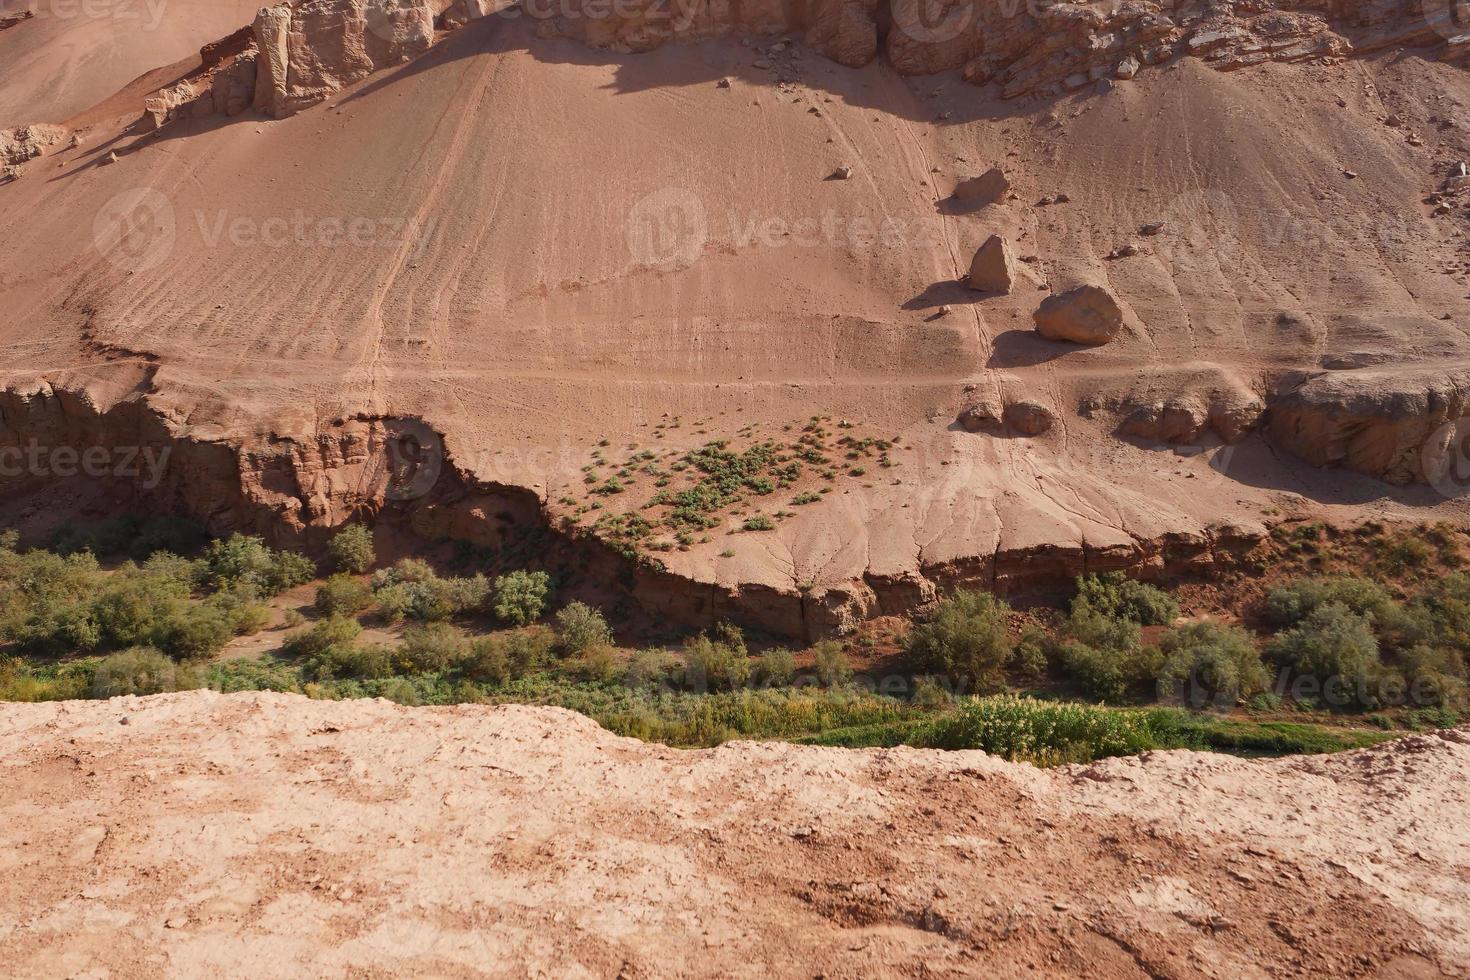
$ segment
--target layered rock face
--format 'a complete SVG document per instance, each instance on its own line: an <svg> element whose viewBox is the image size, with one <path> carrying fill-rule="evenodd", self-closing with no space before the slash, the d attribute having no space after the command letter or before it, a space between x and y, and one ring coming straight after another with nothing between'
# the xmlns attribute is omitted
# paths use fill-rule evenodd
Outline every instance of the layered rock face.
<svg viewBox="0 0 1470 980"><path fill-rule="evenodd" d="M1383 0L1365 4L1320 0L1280 11L1275 4L1185 0L1135 1L1102 7L1068 2L1022 3L999 0L719 0L696 2L573 0L553 6L479 0L314 0L263 8L253 25L253 51L237 56L254 76L254 107L279 118L321 101L343 86L422 53L434 43L436 26L451 30L475 19L507 11L535 19L541 36L574 39L593 47L620 52L645 52L668 43L700 41L736 32L764 35L799 33L808 47L840 64L859 68L882 56L901 74L918 76L962 67L965 78L977 84L997 83L1004 98L1069 91L1110 78L1126 79L1177 56L1196 56L1226 71L1264 62L1347 56L1392 45L1432 47L1444 58L1461 58L1470 47L1470 21L1433 0ZM237 104L215 93L213 106Z"/></svg>
<svg viewBox="0 0 1470 980"><path fill-rule="evenodd" d="M1470 413L1470 386L1443 369L1428 368L1411 371L1359 371L1327 374L1304 380L1273 400L1268 435L1283 448L1318 466L1341 466L1398 485L1432 482L1436 453L1461 451L1437 438Z"/></svg>

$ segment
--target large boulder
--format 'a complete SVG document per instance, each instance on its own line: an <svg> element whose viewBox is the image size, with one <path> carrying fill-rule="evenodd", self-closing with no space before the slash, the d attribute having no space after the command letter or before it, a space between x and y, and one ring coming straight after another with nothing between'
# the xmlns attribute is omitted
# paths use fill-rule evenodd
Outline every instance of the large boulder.
<svg viewBox="0 0 1470 980"><path fill-rule="evenodd" d="M979 249L973 259L968 279L969 288L991 293L1010 294L1017 279L1019 266L1007 240L998 235L992 235Z"/></svg>
<svg viewBox="0 0 1470 980"><path fill-rule="evenodd" d="M1045 300L1033 316L1040 335L1048 339L1095 346L1110 343L1120 332L1123 325L1122 310L1114 296L1105 288L1094 285L1084 285Z"/></svg>
<svg viewBox="0 0 1470 980"><path fill-rule="evenodd" d="M1274 443L1319 467L1341 467L1379 478L1391 484L1436 483L1435 464L1443 462L1446 438L1459 432L1470 412L1470 385L1445 366L1326 373L1303 380L1271 400L1268 434ZM1458 444L1447 448L1460 454ZM1463 468L1467 460L1455 460Z"/></svg>

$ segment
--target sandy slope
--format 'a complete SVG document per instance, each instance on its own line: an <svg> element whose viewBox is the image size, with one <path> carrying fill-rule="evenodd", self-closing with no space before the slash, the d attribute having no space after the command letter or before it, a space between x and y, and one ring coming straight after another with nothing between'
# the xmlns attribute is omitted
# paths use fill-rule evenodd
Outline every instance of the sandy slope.
<svg viewBox="0 0 1470 980"><path fill-rule="evenodd" d="M29 258L2 278L13 311L0 336L15 373L101 389L99 401L133 388L145 354L155 403L211 436L303 431L354 412L422 414L444 430L455 460L482 477L531 488L548 501L583 492L580 469L599 438L643 442L666 415L692 422L662 446L685 449L753 423L765 434L818 413L854 420L861 435L904 437L904 468L856 483L769 535L725 537L666 559L675 572L724 583L842 583L1041 544L1099 550L1294 508L1293 492L1351 514L1424 517L1436 494L1292 464L1254 439L1223 466L1128 445L1087 404L1261 385L1264 375L1344 356L1446 365L1463 355L1465 277L1456 257L1461 218L1430 221L1420 200L1467 149L1461 129L1439 130L1426 119L1461 113L1470 91L1464 71L1412 58L1220 73L1188 59L1105 93L1023 105L994 101L952 76L903 80L881 64L854 71L806 54L797 84L781 91L749 67L749 51L724 41L623 57L532 37L526 24L488 19L451 36L420 59L288 120L182 120L158 137L99 132L0 191L0 248ZM952 284L990 232L1005 231L1056 289L1087 279L1109 283L1126 302L1131 331L1104 351L1062 350L1028 331L1039 288L986 299ZM1011 390L1053 407L1063 424L1041 440L975 438L952 425L972 387ZM162 203L168 228L129 260L99 255L94 223L15 220L54 211L92 217L131 192ZM939 205L957 179L999 162L1015 175L1016 200L970 217ZM1128 261L1103 257L1156 219L1177 231ZM1392 111L1427 139L1419 148L1379 120ZM1038 209L1036 200L1062 190L1073 203ZM340 228L356 220L366 237L345 245ZM850 181L823 180L839 164L856 168Z"/></svg>
<svg viewBox="0 0 1470 980"><path fill-rule="evenodd" d="M0 7L0 15L16 16L30 10L35 16L0 32L0 65L5 67L0 90L0 129L37 122L63 122L104 100L140 76L192 56L197 58L199 47L227 35L251 19L260 4L244 0L6 0ZM173 82L172 76L154 79L154 88Z"/></svg>
<svg viewBox="0 0 1470 980"><path fill-rule="evenodd" d="M0 959L8 976L548 975L553 976L1257 976L1274 975L1427 977L1470 974L1470 832L1462 819L1470 798L1470 738L1450 732L1345 756L1258 763L1179 752L1046 773L972 753L825 750L747 743L685 753L617 738L568 711L514 708L403 709L384 702L322 703L287 696L196 693L140 700L5 707L0 712Z"/></svg>

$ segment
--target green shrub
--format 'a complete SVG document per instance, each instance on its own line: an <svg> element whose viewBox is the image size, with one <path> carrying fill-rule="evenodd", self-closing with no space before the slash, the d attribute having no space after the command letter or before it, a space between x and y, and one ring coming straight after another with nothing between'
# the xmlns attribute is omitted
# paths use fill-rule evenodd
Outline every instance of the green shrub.
<svg viewBox="0 0 1470 980"><path fill-rule="evenodd" d="M1464 700L1466 691L1466 659L1458 650L1418 645L1400 655L1398 665L1406 682L1409 703L1418 706L1458 704Z"/></svg>
<svg viewBox="0 0 1470 980"><path fill-rule="evenodd" d="M253 635L265 628L270 619L270 609L258 600L258 594L254 587L241 584L210 597L207 604L225 616L232 634L242 636Z"/></svg>
<svg viewBox="0 0 1470 980"><path fill-rule="evenodd" d="M1046 677L1050 667L1051 653L1056 645L1050 636L1044 631L1035 627L1026 627L1015 644L1010 666L1020 676L1029 680L1037 680Z"/></svg>
<svg viewBox="0 0 1470 980"><path fill-rule="evenodd" d="M1181 611L1176 601L1167 593L1156 587L1130 579L1120 573L1106 573L1079 578L1077 584L1078 592L1072 603L1072 614L1091 613L1110 619L1124 619L1143 626L1167 625L1179 617Z"/></svg>
<svg viewBox="0 0 1470 980"><path fill-rule="evenodd" d="M489 636L475 638L470 644L467 653L457 666L461 675L469 680L494 686L502 686L515 678L512 669L507 644L502 637Z"/></svg>
<svg viewBox="0 0 1470 980"><path fill-rule="evenodd" d="M228 539L211 542L202 559L203 582L208 589L219 590L241 583L252 585L264 596L272 596L312 580L316 573L313 563L302 555L269 549L260 538L236 533Z"/></svg>
<svg viewBox="0 0 1470 980"><path fill-rule="evenodd" d="M357 524L351 524L342 529L329 540L327 551L332 567L341 572L352 574L362 574L371 570L376 561L372 532L364 526Z"/></svg>
<svg viewBox="0 0 1470 980"><path fill-rule="evenodd" d="M853 670L841 643L829 640L818 643L815 650L815 673L820 684L826 687L840 687L849 684L853 677Z"/></svg>
<svg viewBox="0 0 1470 980"><path fill-rule="evenodd" d="M755 676L759 683L768 687L780 687L790 685L796 676L796 666L794 657L791 651L784 648L774 648L763 653L758 660L755 670Z"/></svg>
<svg viewBox="0 0 1470 980"><path fill-rule="evenodd" d="M1267 619L1276 626L1288 627L1297 625L1319 607L1331 603L1339 604L1358 616L1369 616L1380 622L1392 618L1397 605L1391 595L1377 582L1357 576L1328 576L1317 578L1303 578L1271 590L1266 598L1265 611Z"/></svg>
<svg viewBox="0 0 1470 980"><path fill-rule="evenodd" d="M222 650L235 634L231 617L224 611L213 606L187 605L176 610L156 631L156 644L161 649L178 660L201 660L210 658Z"/></svg>
<svg viewBox="0 0 1470 980"><path fill-rule="evenodd" d="M923 613L908 632L904 642L909 659L918 670L942 675L979 690L994 690L1004 685L1006 667L1015 651L1008 630L1009 606L989 593L960 590Z"/></svg>
<svg viewBox="0 0 1470 980"><path fill-rule="evenodd" d="M1320 686L1322 698L1333 708L1376 707L1381 703L1382 675L1378 644L1368 618L1353 612L1341 602L1329 602L1317 607L1296 626L1279 634L1271 643L1269 651L1275 661L1300 676L1313 679Z"/></svg>
<svg viewBox="0 0 1470 980"><path fill-rule="evenodd" d="M635 653L624 673L624 684L628 687L646 691L656 691L670 688L679 669L679 660L672 654L663 648L653 648L639 651Z"/></svg>
<svg viewBox="0 0 1470 980"><path fill-rule="evenodd" d="M303 664L303 673L306 677L323 682L341 679L373 680L393 677L395 672L394 649L382 644L355 645L350 642L338 642L327 645Z"/></svg>
<svg viewBox="0 0 1470 980"><path fill-rule="evenodd" d="M597 646L588 649L576 664L576 674L584 680L599 683L611 681L618 675L620 666L612 648L605 646Z"/></svg>
<svg viewBox="0 0 1470 980"><path fill-rule="evenodd" d="M394 656L397 673L408 674L444 672L464 659L470 653L470 645L462 633L450 625L443 623L432 623L413 627L405 631L402 645Z"/></svg>
<svg viewBox="0 0 1470 980"><path fill-rule="evenodd" d="M556 639L552 631L544 627L534 627L513 632L505 637L506 649L513 677L523 677L543 670L552 662Z"/></svg>
<svg viewBox="0 0 1470 980"><path fill-rule="evenodd" d="M366 609L374 603L374 596L370 586L348 573L337 573L328 578L317 590L314 604L316 609L326 615L355 615Z"/></svg>
<svg viewBox="0 0 1470 980"><path fill-rule="evenodd" d="M372 588L376 591L392 586L408 583L422 583L435 581L438 577L432 567L422 560L413 558L404 558L387 568L375 572L372 577Z"/></svg>
<svg viewBox="0 0 1470 980"><path fill-rule="evenodd" d="M335 647L352 647L361 635L362 627L355 620L340 616L329 616L316 622L310 628L287 637L282 649L287 655L304 659L310 659L318 657Z"/></svg>
<svg viewBox="0 0 1470 980"><path fill-rule="evenodd" d="M932 677L916 677L912 700L915 706L928 710L935 711L944 709L953 705L955 700L954 695L940 682Z"/></svg>
<svg viewBox="0 0 1470 980"><path fill-rule="evenodd" d="M1154 684L1162 666L1162 656L1155 648L1143 648L1139 624L1131 618L1113 617L1098 612L1084 603L1066 621L1065 634L1070 638L1059 647L1058 655L1064 669L1091 697L1104 701L1119 702L1127 700L1144 686Z"/></svg>
<svg viewBox="0 0 1470 980"><path fill-rule="evenodd" d="M556 617L559 645L566 655L582 655L597 647L607 647L613 645L613 635L603 615L597 610L583 603L574 601L557 612Z"/></svg>
<svg viewBox="0 0 1470 980"><path fill-rule="evenodd" d="M512 626L525 626L540 618L550 598L551 588L549 576L543 572L532 572L518 570L499 577L493 582L494 613L502 622Z"/></svg>
<svg viewBox="0 0 1470 980"><path fill-rule="evenodd" d="M144 647L137 647L105 657L97 666L93 676L92 697L102 699L132 695L151 695L199 688L200 681L196 672L183 666L156 650Z"/></svg>
<svg viewBox="0 0 1470 980"><path fill-rule="evenodd" d="M1154 738L1144 713L1069 703L1056 703L1009 695L968 700L959 711L936 722L930 737L935 746L950 749L977 749L1015 761L1027 761L1042 765L1092 761L1099 758L1132 754L1154 746Z"/></svg>
<svg viewBox="0 0 1470 980"><path fill-rule="evenodd" d="M1205 622L1191 624L1168 631L1160 641L1163 664L1158 676L1161 696L1170 691L1176 698L1193 707L1203 707L1209 703L1226 709L1270 688L1271 677L1250 635L1238 627Z"/></svg>
<svg viewBox="0 0 1470 980"><path fill-rule="evenodd" d="M726 640L716 641L702 634L685 647L683 681L687 689L700 693L733 690L746 684L750 676L750 664L743 642L738 646Z"/></svg>

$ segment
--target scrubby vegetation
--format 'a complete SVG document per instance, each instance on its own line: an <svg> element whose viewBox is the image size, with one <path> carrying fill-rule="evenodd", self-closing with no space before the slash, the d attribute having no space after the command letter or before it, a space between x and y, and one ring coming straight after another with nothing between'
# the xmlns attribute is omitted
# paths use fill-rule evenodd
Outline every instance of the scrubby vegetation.
<svg viewBox="0 0 1470 980"><path fill-rule="evenodd" d="M522 702L559 705L584 712L616 732L683 745L711 745L732 737L793 738L839 745L909 745L979 749L1043 764L1082 761L1154 747L1193 747L1252 754L1337 750L1420 729L1458 723L1465 709L1470 631L1470 578L1448 561L1464 535L1423 536L1433 544L1427 563L1404 565L1371 537L1348 559L1334 560L1327 542L1300 532L1278 541L1277 573L1257 586L1245 575L1215 593L1171 592L1116 575L1086 576L1062 602L1014 608L988 592L957 590L918 612L905 627L868 626L854 636L793 652L727 623L644 650L620 649L604 610L577 599L558 606L558 583L545 571L477 572L474 555L464 556L454 577L415 557L376 569L368 532L350 527L333 539L323 580L308 561L243 535L138 556L139 543L167 537L137 522L101 532L66 535L66 551L21 550L12 536L0 541L0 699L36 700L169 692L197 687L294 691L321 698L385 697L407 704ZM282 621L246 655L216 655L240 638ZM275 596L315 579L315 591ZM761 496L761 483L740 491Z"/></svg>

